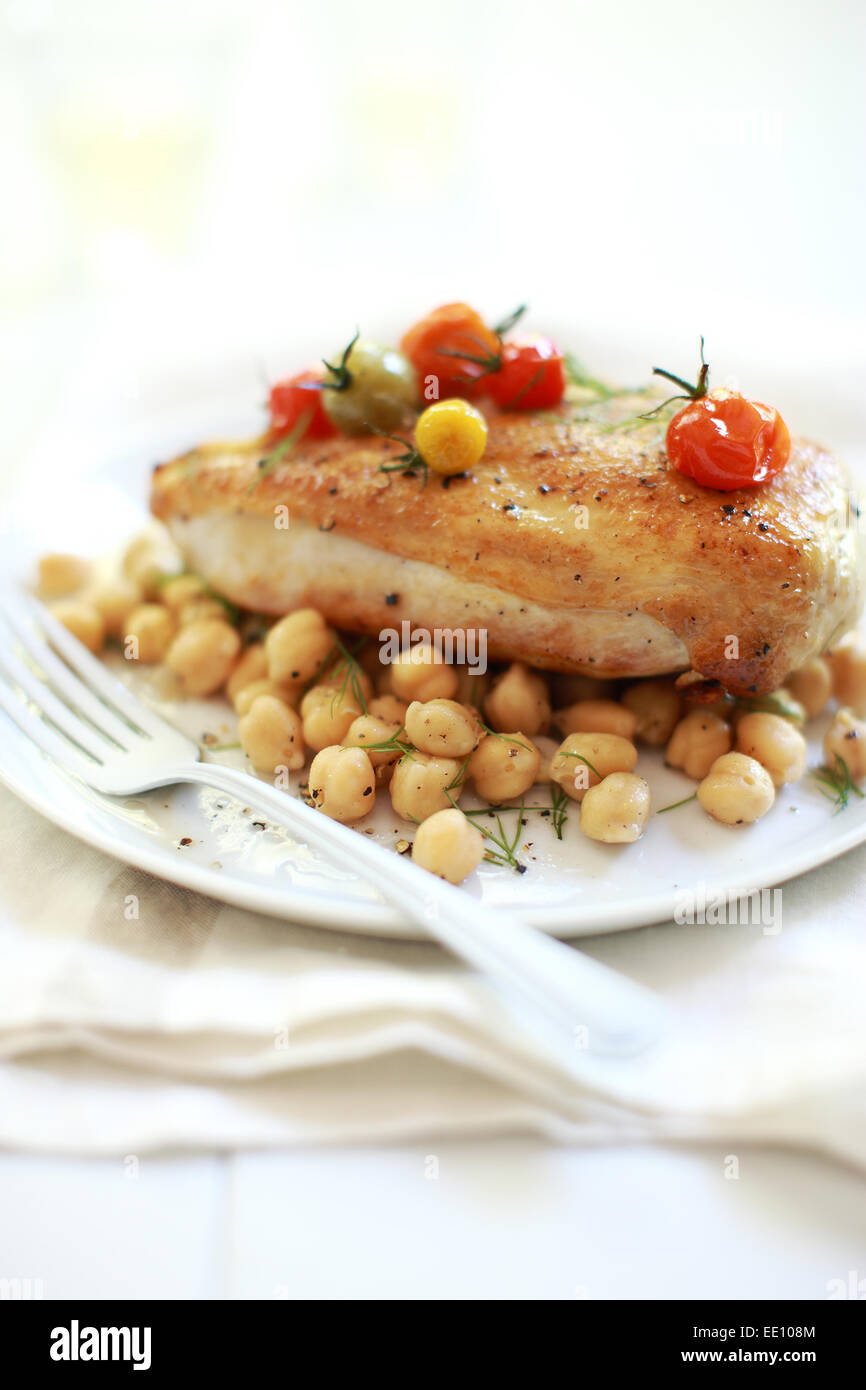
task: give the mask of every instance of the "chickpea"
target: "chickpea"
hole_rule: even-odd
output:
[[[58,602],[51,607],[54,615],[91,653],[98,654],[102,649],[105,638],[105,625],[102,616],[94,606],[81,600],[67,599]]]
[[[264,641],[270,678],[282,684],[295,683],[304,684],[316,677],[335,647],[335,635],[318,611],[310,608],[299,610],[284,617],[271,628]]]
[[[629,687],[622,696],[622,704],[635,714],[637,720],[635,735],[638,741],[653,747],[660,747],[667,744],[680,717],[682,700],[672,681],[659,678],[641,681]]]
[[[139,661],[144,664],[156,664],[164,659],[175,636],[176,624],[174,616],[162,604],[146,603],[138,606],[128,615],[123,636],[124,655],[127,659]]]
[[[540,761],[534,784],[541,785],[549,785],[553,779],[551,774],[552,764],[558,750],[559,744],[552,738],[542,735],[536,735],[533,741],[540,754]]]
[[[392,679],[391,680],[392,666],[391,661],[382,663],[379,670],[374,677],[374,688],[377,695],[383,696],[393,694]]]
[[[463,791],[462,764],[456,759],[437,757],[418,752],[405,757],[396,765],[390,785],[391,798],[394,812],[403,819],[421,822],[438,811],[447,809],[452,803],[449,797],[458,802]]]
[[[124,576],[118,576],[110,582],[95,585],[87,590],[84,597],[102,615],[107,636],[117,639],[123,637],[129,615],[143,601],[140,589]]]
[[[807,721],[807,713],[803,704],[793,696],[789,689],[783,687],[773,692],[772,698],[776,709],[767,712],[778,714],[783,717],[796,728],[803,729]]]
[[[368,755],[360,748],[348,748],[332,745],[318,751],[312,762],[309,775],[310,796],[318,808],[331,818],[345,823],[360,819],[374,808],[376,796],[375,774]]]
[[[736,749],[761,763],[769,773],[776,787],[798,780],[805,771],[807,749],[804,737],[790,721],[776,714],[757,712],[745,715],[737,726]]]
[[[504,673],[497,677],[484,701],[484,710],[487,720],[494,730],[501,732],[517,729],[525,730],[530,738],[539,733],[545,733],[550,726],[551,708],[547,684],[541,676],[532,671],[522,662],[514,662]]]
[[[38,569],[38,591],[41,597],[50,599],[68,596],[80,590],[88,580],[90,573],[90,566],[87,561],[74,555],[59,553],[50,553],[40,558]]]
[[[837,713],[824,738],[823,745],[825,757],[831,769],[836,766],[836,757],[840,758],[845,765],[852,781],[856,782],[866,775],[866,722],[856,717],[852,709],[842,708]]]
[[[477,868],[484,855],[484,836],[458,809],[451,808],[434,813],[423,822],[416,831],[412,851],[412,859],[422,867],[453,884],[459,884]]]
[[[715,760],[730,750],[732,743],[732,729],[721,717],[698,708],[689,712],[676,726],[667,748],[665,759],[669,766],[682,769],[689,777],[698,780],[706,776]]]
[[[161,585],[171,576],[180,574],[182,567],[182,558],[166,533],[146,532],[133,540],[125,553],[122,564],[124,575],[140,588],[146,597],[154,600],[159,598]]]
[[[639,839],[645,830],[650,811],[650,789],[645,779],[632,773],[620,772],[611,774],[596,785],[588,789],[581,805],[580,828],[586,835],[595,840],[610,844],[631,843]]]
[[[371,749],[368,745],[389,742],[401,731],[401,723],[391,722],[371,714],[362,714],[352,721],[342,741],[345,746],[365,748],[374,769],[397,762],[402,755],[401,749]]]
[[[233,703],[239,693],[244,687],[267,678],[267,661],[263,642],[254,642],[245,647],[226,685],[226,694]]]
[[[859,719],[866,717],[866,647],[856,634],[849,634],[828,656],[832,672],[833,684],[833,692],[840,704],[851,708]]]
[[[563,708],[580,700],[615,698],[616,682],[573,673],[553,673],[551,677],[551,687],[554,703],[557,708]]]
[[[786,689],[790,692],[791,696],[801,704],[808,718],[813,718],[822,712],[831,697],[833,684],[833,675],[829,662],[823,657],[818,657],[811,660],[798,670],[789,676]]]
[[[375,686],[377,680],[383,670],[387,669],[380,656],[380,648],[374,640],[364,641],[358,648],[355,655],[355,659],[369,679],[371,691]]]
[[[465,664],[456,668],[458,679],[458,686],[454,697],[462,704],[471,706],[480,711],[490,687],[490,677],[487,672],[479,673]]]
[[[518,732],[507,735],[488,735],[484,737],[469,760],[468,772],[480,797],[495,804],[521,795],[535,783],[541,756],[539,751],[527,737]]]
[[[365,671],[354,665],[349,671],[347,676],[347,664],[343,661],[336,663],[327,671],[322,674],[317,681],[317,685],[331,689],[340,688],[345,684],[351,691],[355,699],[359,700],[359,692],[366,704],[373,696],[373,684]]]
[[[279,769],[296,770],[304,765],[305,755],[301,721],[296,711],[272,695],[260,695],[253,702],[248,712],[239,720],[238,733],[242,748],[257,770],[273,775]]]
[[[747,697],[735,702],[727,717],[735,733],[743,719],[754,713],[769,713],[786,719],[794,728],[801,729],[805,727],[806,715],[804,707],[784,688],[780,688],[765,697],[756,696],[751,699]],[[760,708],[763,702],[766,708]]]
[[[459,678],[454,668],[446,663],[441,652],[430,643],[415,644],[397,656],[390,666],[390,683],[393,694],[408,701],[415,700],[424,702],[436,698],[452,699],[456,692]]]
[[[345,690],[323,685],[315,685],[304,695],[300,707],[305,743],[315,750],[320,751],[334,744],[342,744],[351,725],[362,713],[361,703],[355,699],[348,682]]]
[[[262,678],[243,687],[235,696],[233,702],[235,710],[239,716],[245,715],[251,707],[254,700],[264,695],[271,695],[294,708],[296,702],[297,692],[294,687],[283,686],[267,678]]]
[[[631,742],[618,735],[601,733],[578,733],[567,736],[557,750],[550,767],[551,779],[560,785],[573,800],[582,801],[588,789],[615,772],[632,772],[637,760],[637,750]]]
[[[482,736],[482,727],[474,711],[454,701],[438,698],[427,702],[413,701],[408,707],[405,718],[405,726],[409,741],[419,750],[430,754],[458,758],[468,756],[478,744]]]
[[[193,623],[207,620],[227,622],[228,618],[226,606],[216,598],[205,595],[191,599],[182,606],[179,613],[180,626],[185,627]]]
[[[697,788],[697,797],[700,804],[711,817],[727,825],[752,824],[772,807],[775,797],[773,781],[766,769],[754,759],[740,752],[728,752],[717,758]]]
[[[240,639],[236,630],[223,620],[205,619],[182,628],[166,654],[166,663],[183,681],[186,693],[195,696],[209,696],[225,684],[231,673],[240,648]]]
[[[394,722],[403,727],[408,703],[391,694],[383,694],[368,700],[368,710],[370,714],[389,722]]]
[[[636,714],[615,701],[599,699],[579,701],[566,708],[555,712],[553,721],[564,735],[581,732],[615,734],[633,741],[638,721]]]
[[[187,603],[207,595],[207,587],[199,576],[189,573],[184,573],[168,578],[160,587],[160,599],[174,614],[179,615]]]

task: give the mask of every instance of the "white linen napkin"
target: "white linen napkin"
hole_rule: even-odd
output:
[[[866,1166],[866,1012],[861,1001],[866,962],[862,881],[866,847],[785,887],[783,929],[775,936],[758,926],[659,926],[581,943],[581,948],[657,990],[672,1004],[674,1023],[668,1037],[641,1058],[603,1062],[581,1053],[582,1082],[566,1083],[540,1060],[485,984],[431,944],[383,941],[280,922],[217,903],[129,868],[78,842],[0,789],[0,1145],[51,1152],[134,1154],[167,1147],[231,1147],[532,1130],[566,1142],[616,1142],[632,1139],[706,1139],[731,1150],[738,1142],[763,1141],[818,1148]],[[134,894],[139,917],[127,921],[123,906]]]

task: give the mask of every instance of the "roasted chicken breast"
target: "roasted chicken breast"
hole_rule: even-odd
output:
[[[856,621],[860,603],[856,537],[844,469],[830,453],[811,442],[794,440],[789,463],[772,482],[722,493],[699,486],[670,467],[657,426],[621,433],[575,417],[574,406],[540,414],[490,414],[486,455],[470,475],[447,479],[420,471],[387,471],[405,450],[398,442],[375,437],[299,443],[286,457],[268,460],[264,440],[203,446],[155,469],[151,509],[169,528],[192,567],[222,594],[244,607],[276,614],[304,605],[315,606],[339,628],[374,634],[408,619],[416,628],[486,629],[490,657],[522,659],[537,666],[613,678],[693,671],[737,694],[768,692]]]

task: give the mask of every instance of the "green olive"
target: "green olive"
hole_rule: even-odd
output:
[[[381,431],[393,431],[400,426],[407,411],[416,407],[418,402],[418,387],[414,370],[406,357],[396,350],[365,339],[358,339],[352,346],[340,368],[333,371],[337,388],[323,390],[323,403],[330,420],[340,431],[350,434],[364,433],[369,428]]]

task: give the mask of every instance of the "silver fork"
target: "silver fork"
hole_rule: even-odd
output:
[[[172,784],[199,783],[234,796],[291,830],[330,861],[372,883],[379,893],[448,949],[493,980],[547,1054],[571,1075],[581,1072],[575,1044],[578,1028],[584,1046],[600,1055],[627,1055],[641,1050],[658,1035],[664,1019],[661,1002],[647,990],[525,924],[503,909],[490,907],[281,790],[243,772],[202,761],[199,747],[144,705],[66,630],[47,610],[28,595],[6,596],[0,607],[7,631],[0,633],[0,707],[40,750],[92,788],[113,796],[127,796]]]

